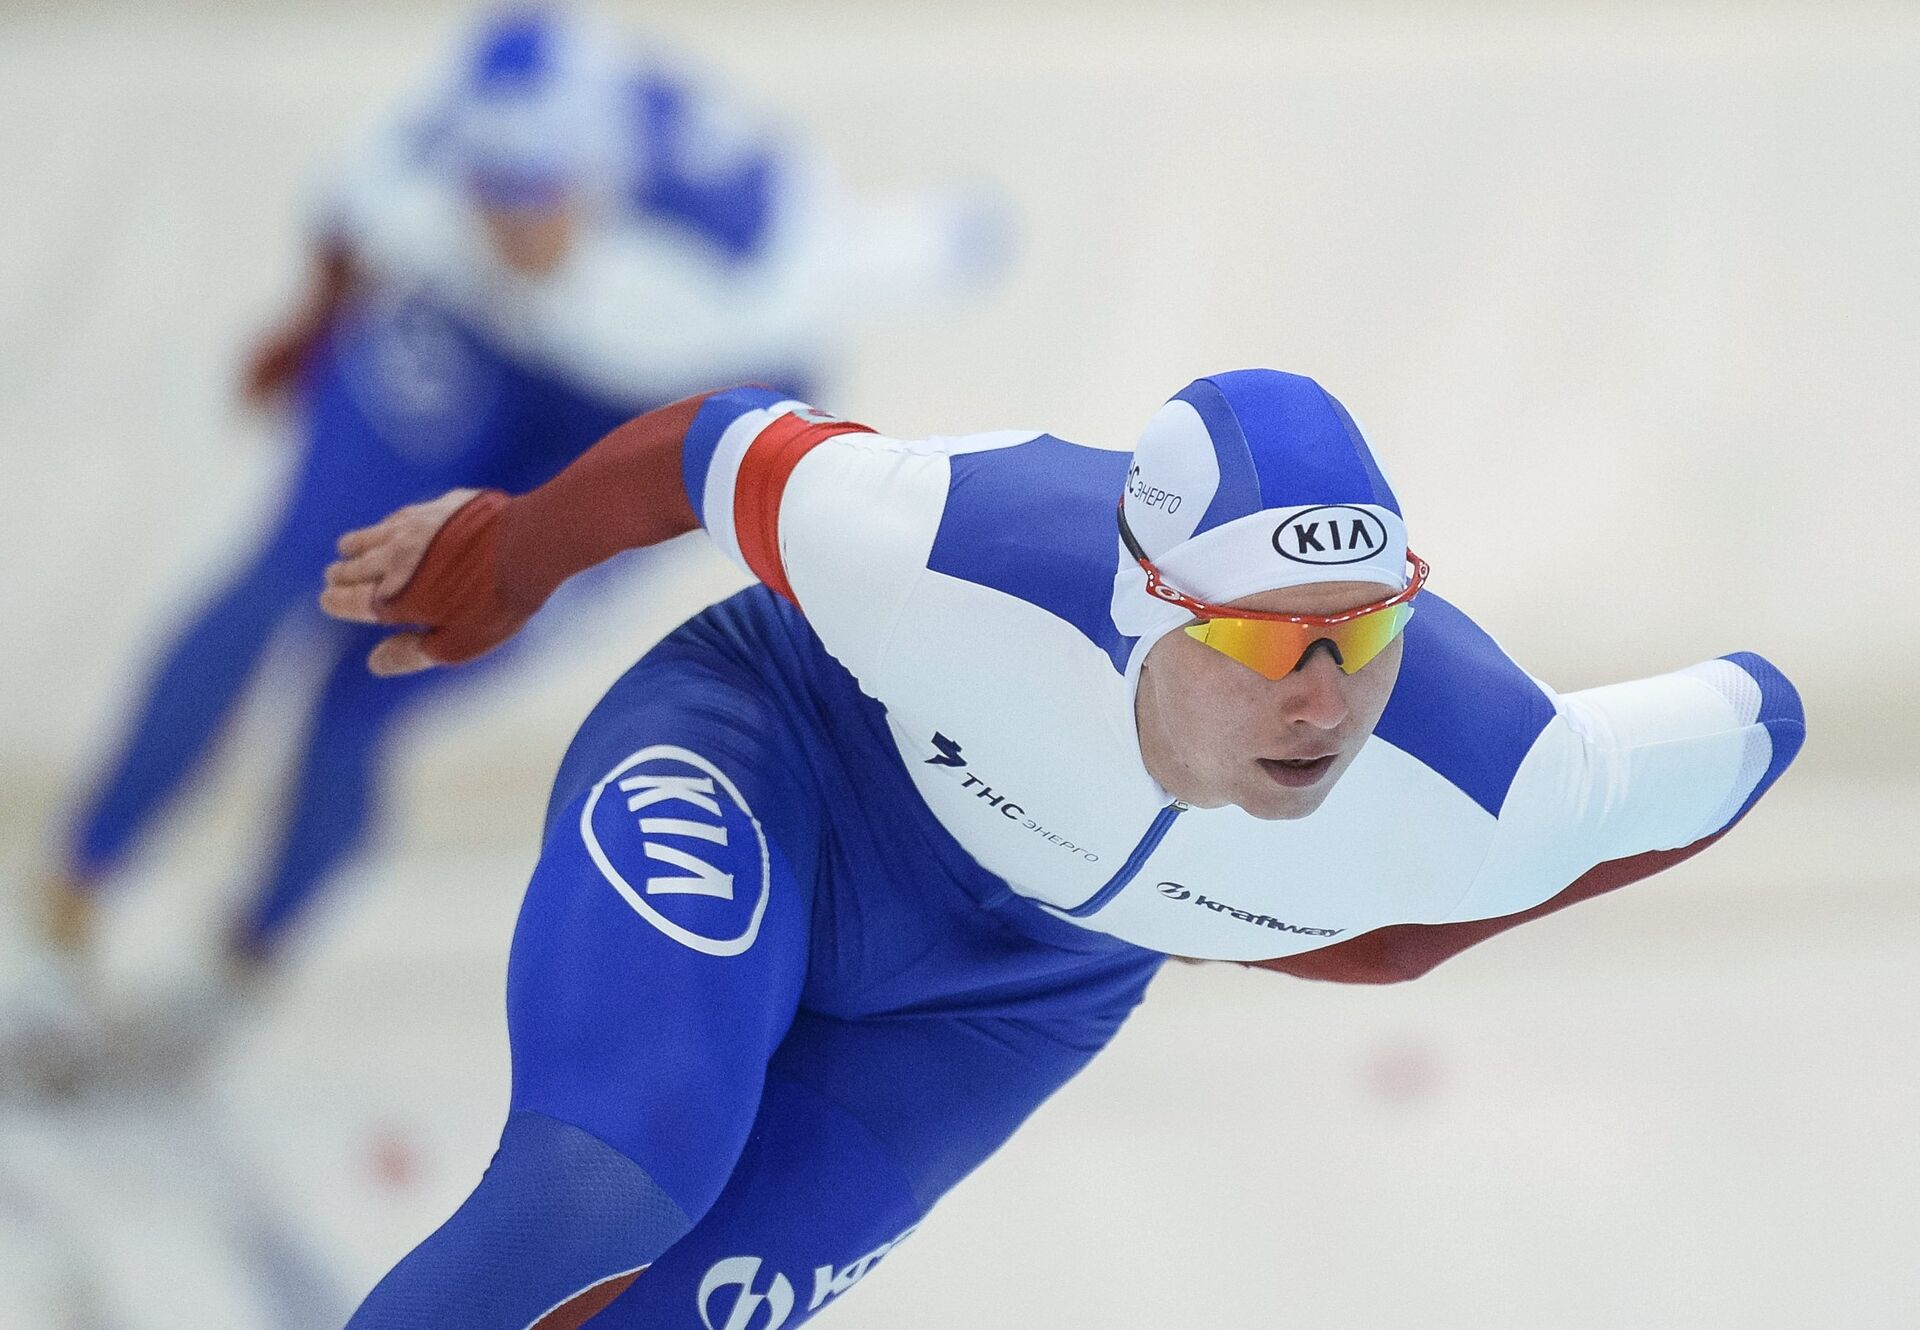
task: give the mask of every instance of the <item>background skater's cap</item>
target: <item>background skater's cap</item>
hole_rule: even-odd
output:
[[[618,164],[618,69],[613,42],[589,18],[537,6],[502,10],[484,23],[470,50],[450,112],[451,145],[477,195],[488,205],[508,208],[550,206],[610,175]]]

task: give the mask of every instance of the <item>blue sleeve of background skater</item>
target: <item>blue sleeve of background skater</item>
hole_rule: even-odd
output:
[[[643,77],[633,91],[633,111],[638,123],[641,168],[632,201],[641,210],[678,227],[704,243],[725,264],[740,264],[760,253],[774,219],[783,173],[774,147],[767,141],[717,147],[713,131],[705,127],[713,117],[701,108],[702,93],[690,83],[656,71]]]
[[[539,1113],[517,1112],[510,1117],[493,1161],[479,1186],[455,1214],[380,1281],[350,1321],[347,1330],[526,1330],[551,1310],[598,1283],[649,1264],[691,1228],[688,1218],[642,1169],[588,1133]]]
[[[683,476],[689,503],[704,525],[706,521],[703,505],[707,474],[720,440],[729,426],[742,415],[750,411],[766,408],[788,399],[781,393],[761,387],[744,386],[713,394],[703,403],[687,433],[682,454]]]
[[[1802,746],[1805,736],[1805,717],[1800,695],[1785,675],[1764,658],[1752,653],[1741,652],[1722,657],[1753,678],[1760,688],[1761,701],[1756,721],[1767,729],[1772,749],[1769,765],[1747,799],[1728,823],[1728,827],[1739,821],[1792,762]]]
[[[1551,700],[1469,616],[1430,591],[1422,593],[1408,625],[1401,673],[1375,735],[1425,764],[1496,818],[1521,763],[1538,736],[1556,714]]]

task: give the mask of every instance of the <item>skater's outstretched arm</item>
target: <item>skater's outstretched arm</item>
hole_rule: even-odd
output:
[[[542,488],[513,500],[500,491],[455,490],[432,501],[400,509],[375,526],[348,533],[339,542],[340,559],[328,568],[321,604],[330,615],[359,622],[420,624],[424,632],[398,634],[380,643],[368,661],[377,674],[400,674],[474,658],[509,638],[566,578],[625,549],[658,543],[698,527],[679,480],[681,442],[705,397],[701,395],[645,414],[616,429]]]
[[[730,545],[738,545],[741,560],[791,599],[778,556],[757,546],[751,535],[772,530],[771,515],[749,511],[769,493],[775,506],[785,475],[814,445],[837,434],[866,433],[865,426],[825,418],[766,389],[742,388],[692,397],[637,417],[610,433],[547,484],[513,498],[499,491],[454,490],[430,502],[402,508],[380,523],[341,537],[338,560],[327,569],[321,605],[330,614],[349,621],[421,626],[382,641],[368,659],[376,674],[401,674],[472,659],[508,639],[566,579],[625,550],[653,545],[702,527],[691,493],[705,475],[728,426],[745,414],[781,422],[754,435],[751,467],[734,458],[739,470],[777,483],[737,484],[721,500]]]
[[[1779,669],[1752,653],[1738,653],[1663,676],[1564,695],[1555,704],[1568,724],[1524,767],[1508,800],[1523,806],[1520,814],[1504,819],[1474,885],[1446,922],[1393,925],[1321,949],[1257,963],[1299,977],[1354,983],[1391,983],[1415,978],[1469,947],[1524,923],[1654,875],[1704,850],[1732,829],[1794,760],[1805,737],[1801,697]]]

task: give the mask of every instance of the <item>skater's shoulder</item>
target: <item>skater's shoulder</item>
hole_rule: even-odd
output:
[[[1449,601],[1430,591],[1422,593],[1408,626],[1400,676],[1376,730],[1376,736],[1425,764],[1489,812],[1497,815],[1523,759],[1556,713],[1552,695],[1536,680],[1527,674],[1483,627]]]
[[[957,451],[950,455],[951,477],[946,504],[929,554],[928,570],[1003,592],[1069,622],[1102,645],[1117,636],[1109,611],[1118,547],[1115,512],[1125,481],[1128,453],[1078,445],[1046,432],[1007,433],[1001,446]]]

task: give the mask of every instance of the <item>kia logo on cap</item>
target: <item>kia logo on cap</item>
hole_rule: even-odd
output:
[[[1324,505],[1301,510],[1277,527],[1271,539],[1276,552],[1293,561],[1322,565],[1337,565],[1361,562],[1380,552],[1386,546],[1386,527],[1379,517],[1360,508],[1346,505]]]

